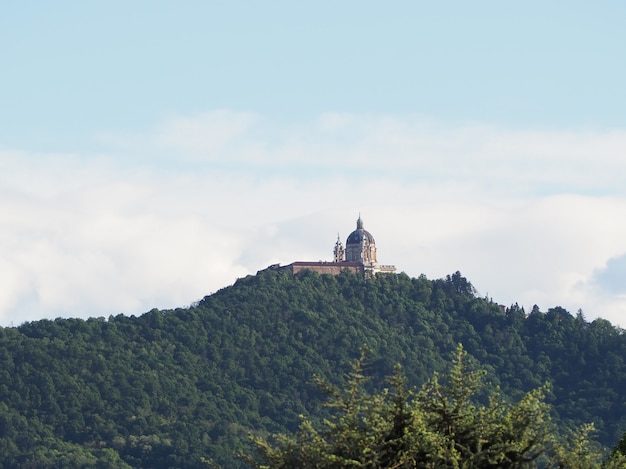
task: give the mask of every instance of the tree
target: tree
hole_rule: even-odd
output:
[[[315,468],[319,469],[360,468],[376,469],[389,468],[530,468],[537,467],[568,468],[599,467],[603,459],[588,437],[593,427],[586,426],[574,434],[569,442],[558,436],[550,419],[550,408],[543,400],[546,387],[527,393],[517,404],[508,404],[496,389],[485,397],[484,373],[459,344],[449,373],[442,379],[436,375],[418,392],[406,389],[400,369],[389,379],[390,387],[376,393],[366,392],[364,384],[367,379],[363,374],[364,354],[353,366],[348,376],[346,389],[340,389],[323,380],[317,380],[329,396],[327,407],[332,411],[331,418],[324,420],[319,431],[309,419],[303,418],[299,432],[293,436],[277,435],[270,441],[261,437],[255,437],[259,455],[244,457],[253,467],[259,469]],[[617,455],[604,463],[604,467],[624,467],[624,459]]]
[[[470,298],[475,296],[476,291],[472,284],[465,277],[461,275],[460,271],[456,271],[454,274],[446,276],[445,283],[449,292],[453,294],[469,296]]]

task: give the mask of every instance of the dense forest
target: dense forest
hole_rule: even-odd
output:
[[[306,271],[295,276],[284,270],[268,270],[246,277],[187,308],[165,311],[153,310],[138,317],[119,315],[107,318],[42,320],[0,330],[0,466],[5,467],[197,468],[210,458],[226,467],[246,467],[238,453],[251,451],[250,434],[261,435],[296,431],[302,414],[314,422],[325,417],[324,395],[312,378],[319,376],[338,386],[345,384],[346,371],[363,348],[367,349],[366,367],[372,390],[381,388],[398,363],[402,366],[409,386],[420,386],[444,368],[459,344],[486,369],[486,381],[513,401],[549,382],[546,399],[560,428],[595,423],[597,440],[608,448],[615,446],[626,429],[626,334],[603,319],[587,322],[581,312],[574,316],[561,307],[527,312],[515,305],[505,308],[477,295],[470,282],[458,272],[443,279],[411,278],[404,274],[382,275],[366,279],[347,273],[335,277]]]

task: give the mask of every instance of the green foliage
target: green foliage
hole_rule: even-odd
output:
[[[485,380],[499,386],[503,399],[521,400],[527,393],[549,381],[546,396],[556,424],[563,428],[594,422],[599,442],[613,448],[626,430],[626,336],[603,319],[587,323],[581,313],[574,317],[560,307],[526,314],[520,307],[503,308],[477,295],[472,285],[458,272],[443,279],[411,278],[404,274],[377,276],[367,280],[351,274],[332,276],[306,272],[294,276],[285,271],[269,270],[244,278],[190,307],[167,311],[153,310],[139,317],[118,315],[107,318],[42,320],[0,330],[0,467],[29,467],[35,457],[57,467],[85,466],[111,461],[110,467],[190,468],[203,467],[203,457],[233,468],[243,465],[234,455],[250,449],[247,433],[288,433],[296,431],[303,414],[316,429],[334,410],[324,405],[325,395],[310,379],[317,374],[341,390],[352,378],[335,373],[356,357],[364,344],[369,350],[364,392],[374,394],[387,385],[384,377],[394,374],[396,364],[401,364],[407,388],[420,387],[445,367],[458,342],[485,367]],[[489,396],[478,394],[484,404]]]
[[[543,400],[545,390],[539,389],[528,393],[515,405],[508,404],[497,390],[490,395],[487,406],[479,404],[476,399],[483,387],[483,372],[473,367],[466,352],[459,345],[452,368],[443,384],[437,375],[416,394],[406,391],[404,378],[399,371],[390,379],[392,388],[371,394],[364,389],[363,356],[354,365],[344,390],[323,381],[319,383],[330,397],[326,406],[333,410],[331,417],[324,421],[320,430],[316,429],[310,420],[304,418],[297,434],[291,437],[280,435],[274,437],[275,444],[262,437],[254,438],[259,456],[245,456],[246,460],[256,469],[290,469],[305,468],[318,469],[363,468],[375,469],[394,468],[507,468],[575,468],[624,467],[625,459],[616,455],[607,461],[588,438],[593,426],[584,426],[569,443],[556,434],[549,415],[549,407]]]

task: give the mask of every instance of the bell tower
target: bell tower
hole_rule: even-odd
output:
[[[334,262],[343,262],[344,260],[344,253],[345,253],[343,245],[338,234],[337,240],[334,249]]]

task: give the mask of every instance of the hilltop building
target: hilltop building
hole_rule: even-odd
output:
[[[344,248],[339,235],[335,244],[333,252],[333,261],[321,261],[317,262],[297,261],[283,267],[276,265],[270,266],[270,268],[282,268],[290,270],[294,274],[304,270],[312,270],[321,273],[337,275],[343,271],[348,271],[362,275],[370,275],[378,273],[394,273],[397,269],[392,265],[382,265],[377,262],[377,256],[375,240],[371,233],[364,229],[363,222],[359,214],[355,229],[348,237]]]

